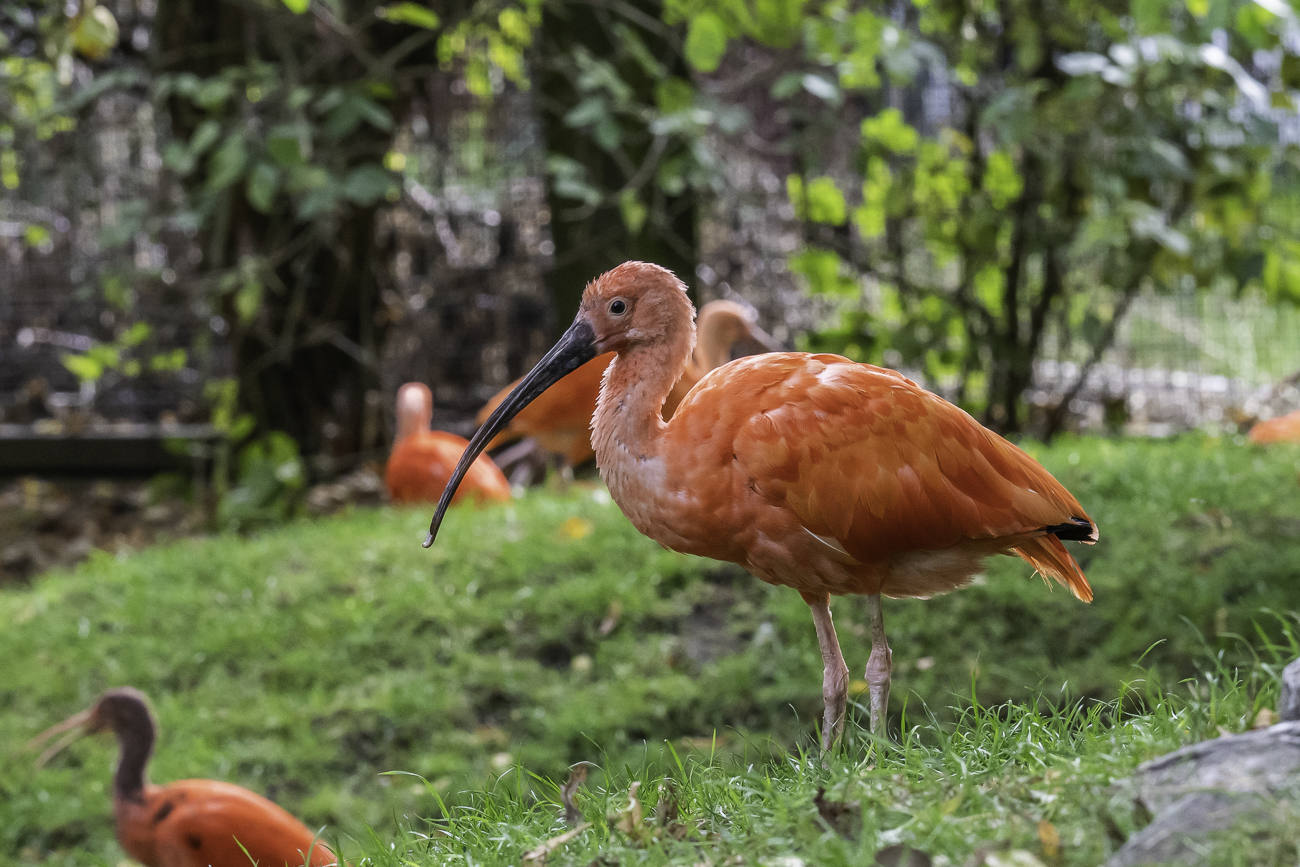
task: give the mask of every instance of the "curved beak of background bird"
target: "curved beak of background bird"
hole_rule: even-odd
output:
[[[94,731],[94,713],[92,709],[76,714],[44,731],[31,740],[26,747],[29,751],[36,749],[57,735],[64,734],[64,737],[58,739],[39,756],[36,763],[38,769],[44,766],[53,756],[78,739]]]
[[[446,511],[457,488],[470,466],[491,440],[525,407],[552,385],[598,355],[594,330],[584,319],[578,318],[574,322],[557,343],[538,363],[487,419],[469,442],[439,501],[426,539],[422,545],[427,548],[432,545]]]

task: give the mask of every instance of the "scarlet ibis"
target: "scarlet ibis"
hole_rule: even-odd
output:
[[[1014,553],[1088,602],[1093,596],[1087,580],[1060,540],[1096,541],[1097,527],[1073,496],[1025,452],[982,427],[966,413],[893,371],[827,354],[775,353],[739,359],[710,372],[688,393],[670,422],[664,423],[658,410],[687,362],[694,340],[693,311],[680,281],[660,266],[628,261],[588,284],[574,324],[475,434],[440,500],[424,545],[432,542],[464,468],[512,416],[565,374],[600,353],[616,352],[604,381],[592,430],[597,463],[613,498],[638,530],[672,550],[738,563],[763,581],[796,588],[811,608],[824,664],[822,741],[828,748],[843,729],[848,676],[828,608],[830,595],[867,594],[871,616],[872,649],[867,669],[872,733],[884,739],[892,656],[884,634],[880,597],[925,597],[966,585],[993,553]]]
[[[489,449],[523,437],[533,437],[545,452],[559,457],[567,471],[594,457],[590,429],[604,372],[615,355],[610,352],[593,359],[564,377],[517,414],[488,445]],[[778,351],[784,348],[757,325],[753,311],[732,300],[716,300],[703,305],[698,316],[698,342],[688,363],[666,399],[662,411],[664,419],[668,420],[687,393],[706,373],[730,360],[731,351],[739,342],[750,341],[769,351]],[[478,413],[477,420],[480,426],[521,381],[517,380],[494,396]]]
[[[468,442],[463,438],[446,432],[430,430],[433,406],[431,390],[423,384],[412,382],[399,387],[396,403],[397,431],[393,448],[386,468],[385,479],[392,501],[400,503],[433,502],[444,489],[454,467],[466,448]],[[455,500],[458,504],[467,493],[478,502],[504,502],[510,498],[510,486],[503,474],[486,455],[475,460],[469,470],[465,488]]]
[[[119,755],[112,790],[117,837],[124,851],[147,867],[248,867],[253,863],[266,867],[331,867],[340,863],[333,853],[306,826],[273,802],[244,788],[224,782],[199,779],[177,781],[163,786],[146,783],[146,768],[156,740],[157,726],[143,694],[132,687],[106,691],[92,708],[53,726],[31,742],[36,747],[58,734],[71,734],[56,742],[38,759],[38,767],[78,737],[110,730],[118,737]]]
[[[1285,442],[1300,443],[1300,409],[1285,415],[1260,422],[1252,427],[1248,436],[1251,441],[1258,444]]]

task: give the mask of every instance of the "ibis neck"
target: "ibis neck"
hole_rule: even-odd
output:
[[[668,330],[657,340],[639,344],[620,351],[606,372],[592,425],[592,439],[598,463],[608,484],[612,481],[606,470],[629,460],[641,462],[658,456],[664,423],[660,412],[670,391],[686,367],[695,339],[695,330],[687,312],[684,317],[684,327]]]
[[[119,759],[113,781],[114,797],[129,799],[140,799],[145,785],[145,769],[152,752],[156,736],[154,724],[147,716],[142,720],[131,720],[129,724],[117,727],[115,731],[119,745]]]
[[[730,353],[734,340],[728,332],[728,326],[734,324],[735,314],[706,306],[702,311],[697,324],[698,340],[692,356],[692,362],[700,376],[730,361]]]

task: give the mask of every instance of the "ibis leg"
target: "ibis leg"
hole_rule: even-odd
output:
[[[872,734],[881,739],[887,738],[887,718],[892,666],[892,652],[888,645],[884,630],[880,594],[871,594],[868,599],[871,621],[872,648],[865,674],[865,679],[869,688],[870,704],[870,725]]]
[[[815,595],[803,594],[803,598],[811,608],[824,666],[823,696],[824,702],[824,715],[822,731],[823,748],[829,749],[841,734],[845,719],[847,700],[848,672],[833,625],[830,611],[828,594]]]

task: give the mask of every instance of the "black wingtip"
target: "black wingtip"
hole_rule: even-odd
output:
[[[1068,523],[1047,526],[1043,529],[1048,533],[1055,535],[1059,539],[1069,541],[1095,542],[1097,538],[1097,532],[1095,526],[1087,519],[1072,517]]]

